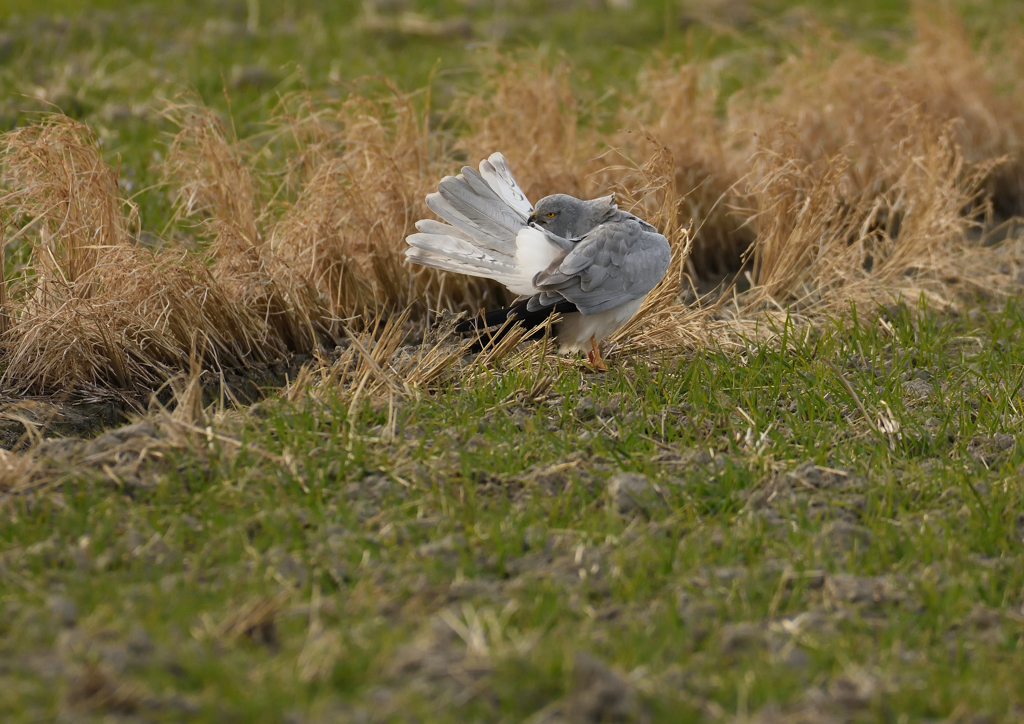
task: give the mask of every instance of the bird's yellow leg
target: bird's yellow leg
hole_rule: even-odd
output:
[[[603,370],[608,369],[601,357],[600,351],[593,335],[590,339],[591,349],[592,351],[588,353],[588,359],[593,367],[598,370]]]

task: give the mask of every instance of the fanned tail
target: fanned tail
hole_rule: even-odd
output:
[[[528,223],[533,207],[515,180],[505,158],[499,153],[495,153],[480,163],[480,171],[467,166],[456,176],[446,176],[438,183],[438,191],[426,197],[427,206],[445,221],[420,220],[416,224],[417,232],[407,237],[406,255],[410,262],[451,272],[495,280],[517,295],[533,296],[536,292],[533,282],[536,275],[547,268],[559,254],[564,254],[573,247],[570,242],[551,235]]]
[[[496,255],[515,256],[517,234],[527,226],[527,220],[533,208],[515,181],[503,156],[496,152],[487,160],[481,162],[479,172],[468,165],[456,176],[446,176],[438,183],[438,191],[425,197],[428,207],[449,224],[443,225],[434,222],[430,229],[424,228],[418,222],[417,227],[421,232],[456,236],[489,250]]]
[[[516,181],[506,160],[500,152],[494,152],[487,160],[480,162],[480,174],[491,188],[511,207],[517,211],[525,220],[535,210]]]
[[[406,251],[409,261],[449,271],[491,278],[505,284],[516,267],[517,235],[528,226],[527,220],[533,208],[514,179],[506,161],[500,153],[495,153],[480,163],[480,172],[466,165],[457,176],[446,176],[438,183],[438,191],[425,197],[428,207],[447,223],[423,219],[416,223],[417,233],[407,237],[411,248]]]

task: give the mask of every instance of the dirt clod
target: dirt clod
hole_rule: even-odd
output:
[[[837,552],[845,552],[856,548],[863,550],[871,544],[872,534],[867,528],[842,520],[828,522],[816,537],[820,546],[827,546]]]
[[[636,473],[620,473],[609,479],[607,486],[608,494],[615,511],[624,516],[631,516],[639,514],[649,514],[660,500],[650,481],[646,476]]]
[[[721,632],[720,647],[723,653],[730,655],[737,655],[754,649],[764,644],[765,627],[752,621],[726,625]]]
[[[77,623],[79,613],[78,608],[75,603],[64,597],[60,596],[54,596],[49,599],[48,603],[48,607],[51,613],[58,622],[63,626],[67,628],[73,628]]]
[[[139,709],[140,703],[139,698],[125,686],[114,682],[107,674],[97,667],[89,665],[77,678],[72,681],[67,696],[67,703],[74,708],[124,715],[135,713]]]
[[[630,722],[637,721],[640,713],[637,703],[629,685],[625,680],[597,659],[585,653],[577,653],[574,662],[574,686],[567,699],[565,709],[565,719],[572,724],[602,724],[614,722]]]
[[[834,607],[840,607],[844,605],[859,605],[878,606],[888,604],[898,604],[904,601],[905,597],[902,591],[898,590],[893,581],[885,577],[869,577],[844,574],[830,575],[825,581],[825,600]]]
[[[903,389],[905,394],[913,400],[924,400],[933,396],[934,392],[933,386],[928,382],[922,379],[915,378],[903,383]]]

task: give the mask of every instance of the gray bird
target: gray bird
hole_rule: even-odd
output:
[[[496,280],[523,298],[508,308],[490,313],[462,330],[490,328],[516,319],[531,327],[541,324],[553,313],[562,315],[554,330],[561,352],[587,351],[592,365],[602,365],[598,345],[634,317],[644,298],[665,276],[671,257],[669,242],[652,225],[618,208],[613,195],[585,201],[561,193],[545,197],[534,208],[516,182],[502,153],[494,153],[476,169],[466,166],[457,177],[445,176],[438,185],[438,191],[426,197],[427,206],[447,223],[422,219],[415,224],[418,232],[407,237],[406,258],[415,263],[448,271]]]

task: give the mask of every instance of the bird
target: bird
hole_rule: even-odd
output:
[[[586,201],[563,193],[546,196],[533,205],[515,179],[506,158],[497,151],[479,163],[479,170],[466,165],[457,176],[445,176],[438,184],[437,191],[426,196],[426,204],[443,222],[427,218],[416,221],[417,232],[407,236],[406,259],[415,264],[497,281],[519,297],[511,306],[477,317],[459,326],[456,331],[509,330],[508,322],[519,321],[534,330],[555,314],[560,316],[552,328],[560,353],[586,352],[592,366],[604,369],[599,345],[629,321],[640,308],[645,296],[664,278],[671,260],[671,245],[653,225],[618,207],[614,193]]]

